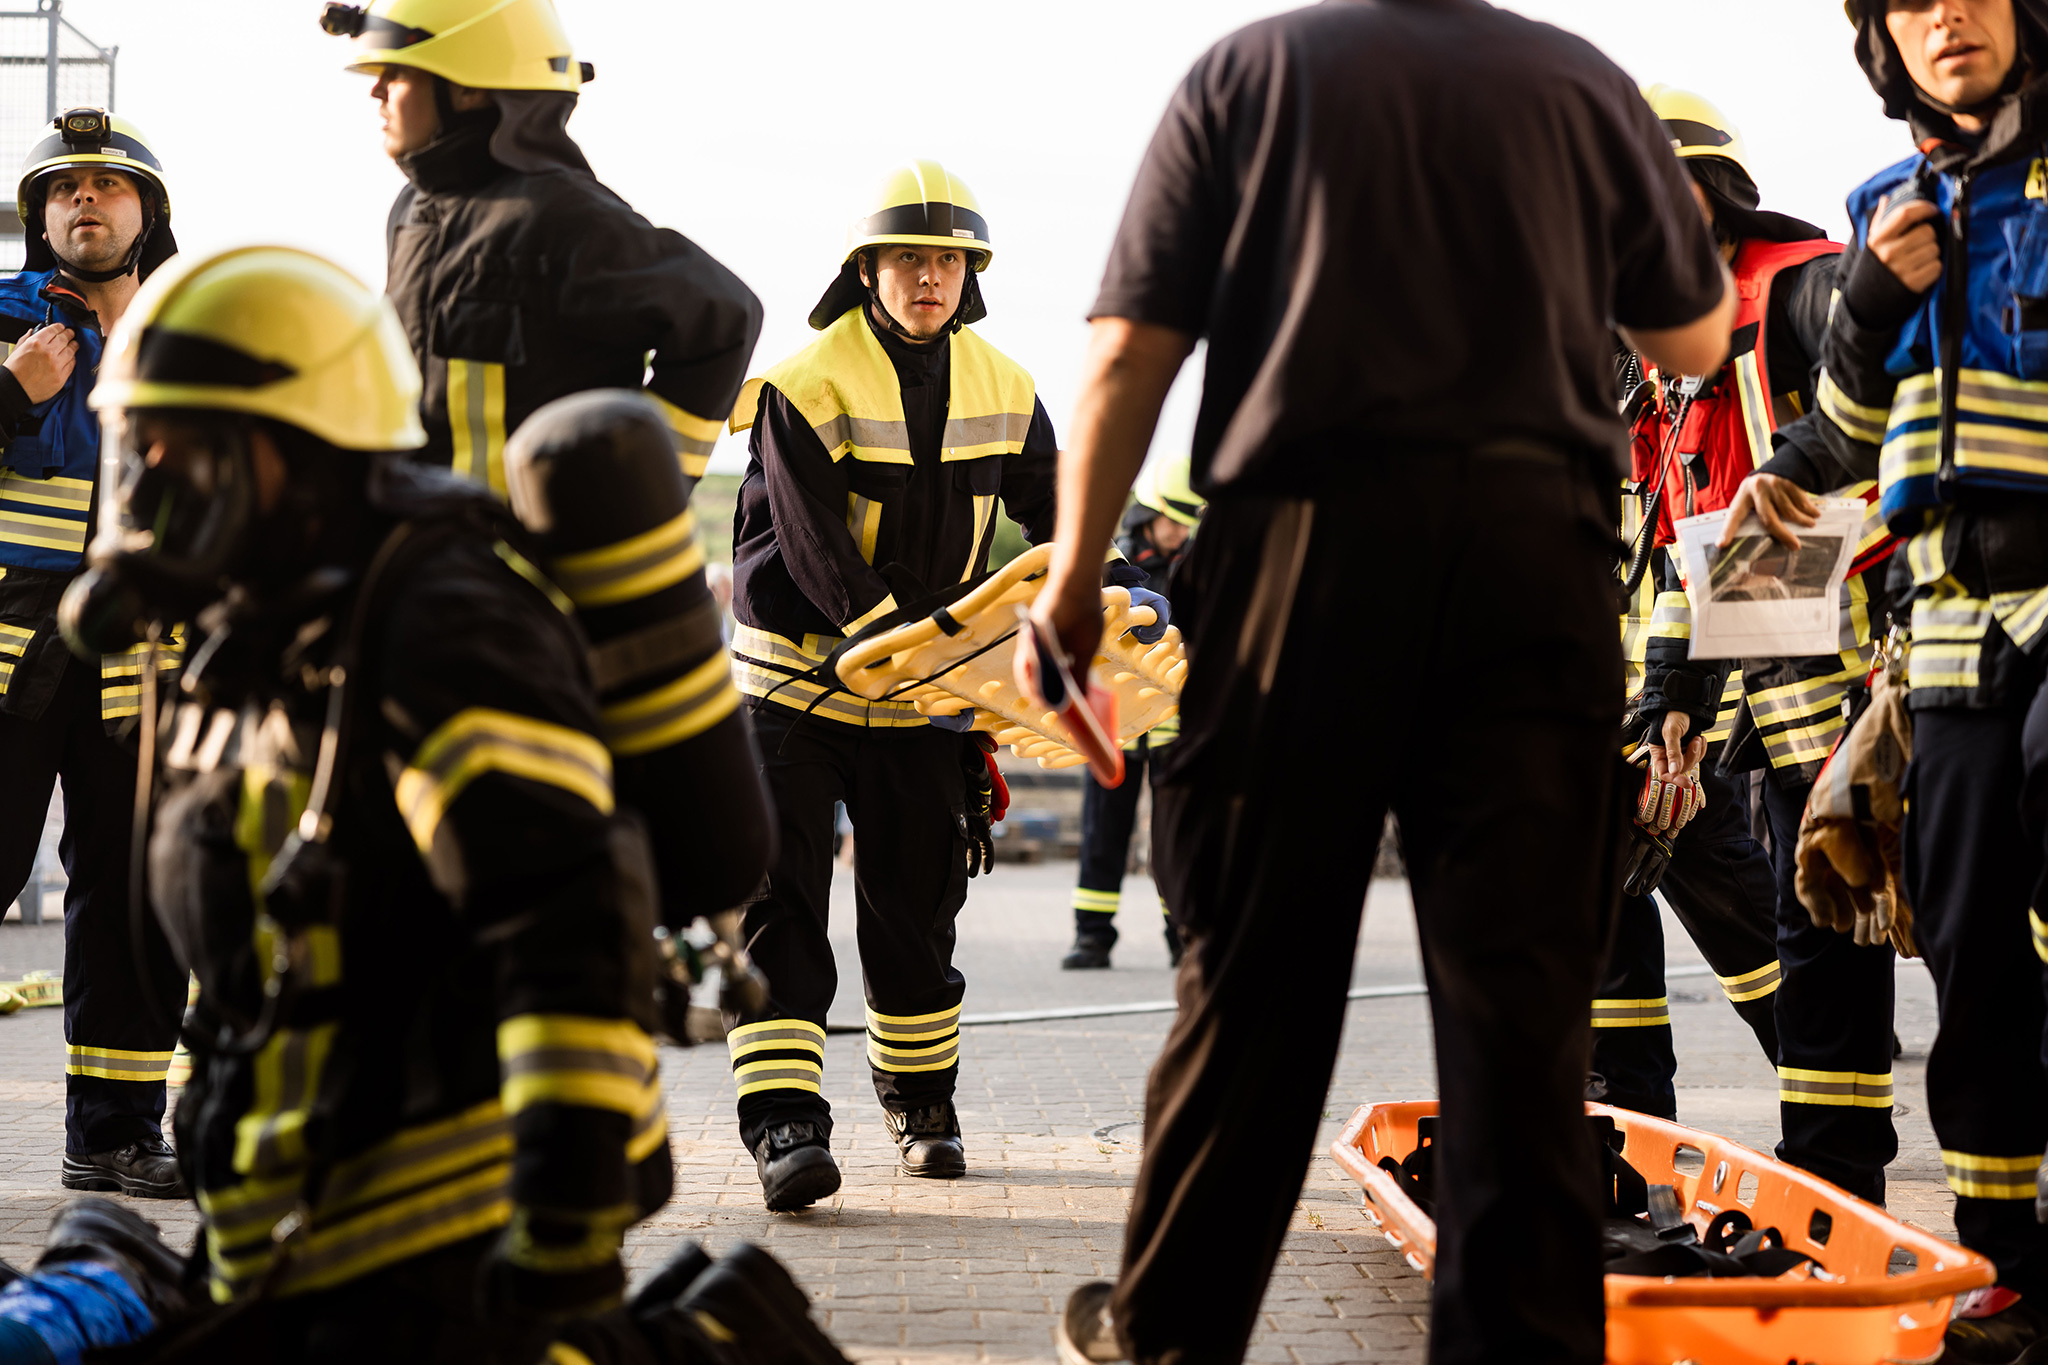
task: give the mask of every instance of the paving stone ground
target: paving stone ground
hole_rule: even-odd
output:
[[[700,1238],[716,1253],[743,1239],[767,1245],[792,1268],[831,1334],[860,1362],[1049,1361],[1052,1313],[1078,1282],[1114,1275],[1138,1148],[1144,1078],[1171,1018],[1160,1013],[967,1029],[959,1100],[972,1172],[958,1183],[897,1177],[856,1034],[828,1039],[825,1078],[846,1185],[833,1200],[801,1215],[766,1215],[752,1164],[735,1137],[731,1078],[722,1049],[662,1050],[678,1185],[673,1201],[629,1237],[629,1260],[643,1272],[662,1261],[682,1238]],[[1311,1169],[1247,1359],[1265,1365],[1422,1360],[1428,1288],[1364,1221],[1354,1186],[1321,1154]],[[1056,964],[1070,934],[1071,861],[1004,867],[973,884],[957,957],[969,981],[968,1012],[1171,999],[1171,980],[1146,881],[1129,880],[1114,971],[1063,974]],[[61,1018],[53,1009],[0,1018],[0,1259],[30,1261],[55,1208],[63,1107]],[[1672,980],[1672,1011],[1680,1052],[1680,1120],[1767,1150],[1776,1139],[1775,1076],[1709,976]],[[1414,995],[1353,1002],[1317,1148],[1319,1155],[1357,1104],[1434,1094],[1426,1001]],[[1926,1119],[1922,1070],[1935,1019],[1925,970],[1901,968],[1898,1026],[1909,1055],[1897,1068],[1901,1156],[1890,1172],[1892,1211],[1942,1236],[1952,1235],[1937,1149]],[[1371,897],[1353,980],[1386,986],[1420,979],[1406,885],[1378,882]],[[61,926],[0,923],[0,979],[61,963]],[[832,902],[843,989],[834,1020],[860,1019],[850,882],[842,873]],[[196,1231],[184,1207],[140,1204],[181,1245]],[[1667,924],[1668,955],[1675,965],[1699,961],[1682,931]]]

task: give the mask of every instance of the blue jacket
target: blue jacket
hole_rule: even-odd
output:
[[[47,298],[43,294],[55,272],[26,272],[0,281],[0,343],[8,348],[38,327],[51,322],[72,327],[79,341],[76,366],[64,389],[15,420],[0,452],[0,566],[68,574],[78,570],[90,533],[99,458],[100,421],[87,405],[105,345],[95,317],[73,293]]]

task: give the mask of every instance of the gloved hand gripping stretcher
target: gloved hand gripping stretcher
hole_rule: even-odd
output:
[[[1052,546],[1041,544],[1016,558],[957,600],[922,617],[848,644],[836,657],[836,673],[843,687],[870,700],[910,701],[923,714],[942,718],[973,710],[972,727],[1046,768],[1067,768],[1088,761],[1059,715],[1029,702],[1015,685],[1014,657],[1018,634],[1018,607],[1029,607],[1044,584]],[[1124,744],[1176,715],[1187,664],[1178,630],[1169,625],[1155,645],[1142,644],[1131,632],[1157,623],[1154,608],[1134,604],[1127,588],[1102,588],[1104,637],[1090,671],[1094,684],[1116,696],[1114,742]]]

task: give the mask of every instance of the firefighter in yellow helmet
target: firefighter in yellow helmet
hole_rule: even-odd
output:
[[[152,794],[147,900],[200,990],[186,1033],[194,1071],[177,1116],[180,1161],[201,1211],[210,1302],[248,1307],[181,1325],[176,1359],[485,1361],[839,1361],[784,1271],[754,1248],[712,1264],[692,1246],[625,1307],[621,1237],[670,1195],[671,1165],[654,1043],[654,888],[640,823],[628,820],[593,676],[599,668],[567,594],[538,565],[540,540],[481,488],[406,458],[423,444],[417,370],[391,304],[326,260],[287,248],[251,247],[172,265],[149,283],[115,335],[92,403],[104,415],[118,486],[104,499],[89,572],[67,593],[62,616],[73,648],[103,651],[191,618],[205,643],[176,698],[143,689]],[[628,394],[673,490],[682,497],[656,413]]]
[[[596,179],[565,126],[593,69],[575,57],[552,0],[377,0],[366,8],[329,3],[321,20],[327,32],[352,39],[348,69],[372,75],[384,122],[384,147],[408,179],[389,216],[387,286],[423,375],[424,457],[504,493],[503,443],[534,410],[557,397],[594,388],[640,388],[660,407],[687,478],[700,477],[744,375],[761,322],[756,297],[733,274],[680,233],[651,225]]]
[[[1051,534],[1057,440],[1029,373],[971,330],[986,311],[977,279],[994,256],[989,226],[973,193],[946,166],[923,159],[890,170],[852,225],[837,273],[809,318],[819,338],[745,387],[732,426],[752,431],[735,524],[734,648],[739,686],[749,698],[779,816],[779,854],[745,922],[753,954],[770,979],[773,1008],[730,1034],[742,1140],[756,1158],[768,1209],[797,1209],[832,1194],[841,1178],[829,1149],[831,1111],[821,1092],[825,1017],[837,984],[826,924],[836,803],[843,802],[854,825],[870,1071],[906,1175],[951,1179],[965,1173],[964,1145],[953,1101],[965,981],[952,964],[954,924],[971,876],[991,865],[992,768],[965,715],[930,721],[907,702],[870,702],[840,690],[824,659],[845,638],[890,624],[901,608],[952,592],[986,572],[999,505],[1035,543]]]
[[[1885,563],[1897,542],[1885,533],[1874,480],[1832,479],[1824,491],[1872,504],[1840,604],[1841,650],[1815,658],[1691,659],[1690,609],[1672,543],[1676,518],[1728,508],[1758,472],[1836,467],[1816,407],[1815,375],[1827,334],[1842,248],[1816,226],[1760,209],[1745,143],[1722,111],[1697,94],[1659,85],[1643,91],[1685,167],[1739,287],[1731,355],[1719,373],[1694,380],[1652,375],[1635,393],[1632,470],[1645,591],[1655,602],[1636,635],[1629,738],[1645,740],[1674,767],[1705,749],[1706,816],[1677,840],[1664,897],[1680,909],[1739,1012],[1770,1000],[1772,1036],[1750,1018],[1779,1069],[1782,1134],[1776,1154],[1876,1203],[1884,1198],[1884,1169],[1898,1149],[1891,1119],[1893,956],[1888,945],[1862,946],[1812,923],[1794,888],[1797,825],[1815,776],[1843,727],[1844,700],[1861,691],[1886,614]],[[1617,952],[1596,1001],[1596,1015],[1664,994],[1656,912],[1645,895],[1625,901]],[[1749,835],[1748,773],[1761,771],[1760,812],[1770,831],[1775,941],[1760,951],[1744,946],[1752,929],[1736,921],[1764,856]],[[1616,1073],[1635,1026],[1599,1028],[1595,1068]]]
[[[151,987],[167,1001],[181,999],[185,986],[159,934],[130,941],[126,892],[135,759],[126,735],[136,722],[139,658],[128,652],[80,661],[63,649],[55,620],[59,595],[80,570],[100,474],[100,424],[87,406],[108,331],[118,322],[143,280],[177,250],[170,228],[171,200],[158,154],[138,126],[101,108],[66,109],[36,140],[22,167],[15,200],[27,243],[23,270],[0,281],[0,338],[9,352],[0,367],[0,907],[15,901],[32,870],[54,786],[61,776],[66,825],[65,1146],[60,1178],[65,1187],[171,1199],[185,1193],[161,1129],[177,1016],[146,1006]]]
[[[1125,746],[1125,781],[1116,788],[1106,788],[1085,772],[1078,882],[1073,897],[1076,939],[1060,965],[1067,970],[1107,969],[1118,934],[1114,920],[1120,906],[1122,882],[1145,774],[1155,771],[1165,748],[1179,733],[1177,716]],[[1154,593],[1168,597],[1170,574],[1188,549],[1206,501],[1190,487],[1191,461],[1185,455],[1152,462],[1141,474],[1115,544],[1127,561],[1145,573],[1145,586]],[[1162,896],[1165,941],[1170,965],[1178,966],[1183,944]]]

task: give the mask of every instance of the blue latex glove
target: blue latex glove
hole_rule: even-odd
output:
[[[952,716],[941,716],[935,715],[927,718],[934,727],[957,733],[965,733],[971,729],[975,716],[975,709],[969,707]]]
[[[1158,617],[1152,625],[1134,627],[1128,632],[1141,643],[1150,646],[1160,642],[1170,622],[1170,608],[1167,598],[1144,588],[1133,586],[1128,589],[1132,607],[1151,607]]]

